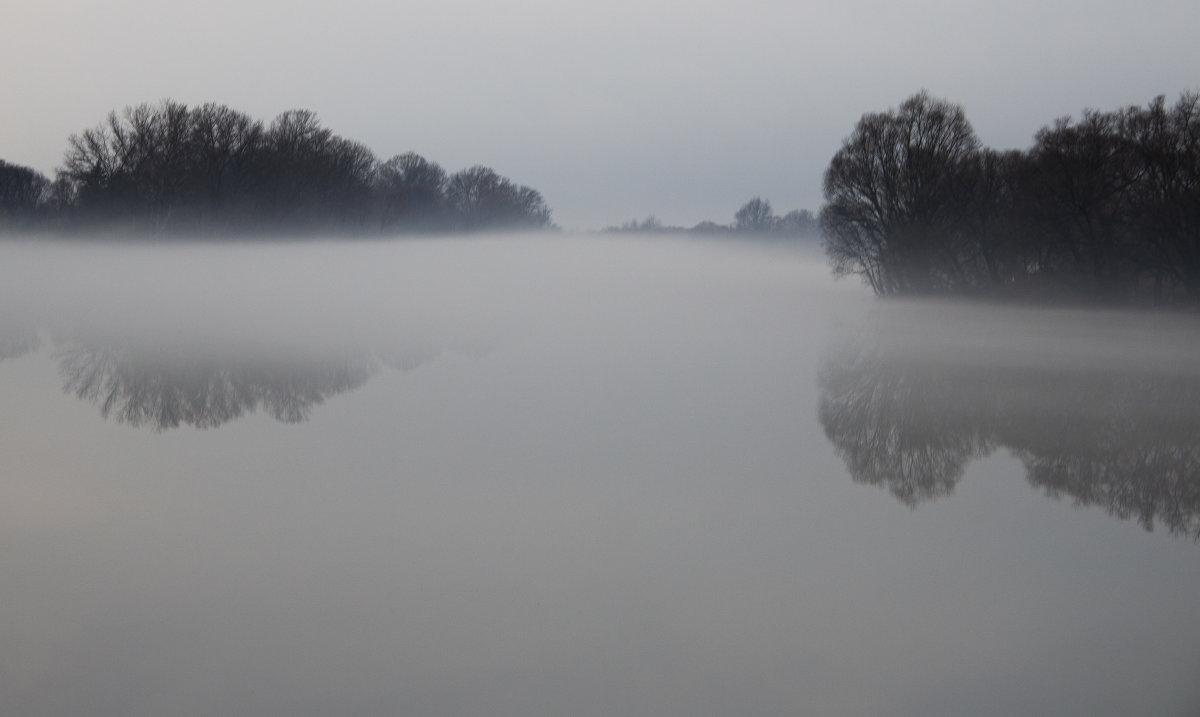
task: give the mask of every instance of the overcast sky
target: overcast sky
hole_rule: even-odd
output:
[[[739,205],[755,195],[769,199],[780,214],[792,208],[819,208],[823,168],[863,112],[887,109],[922,88],[963,105],[983,142],[998,148],[1025,148],[1036,130],[1056,117],[1090,107],[1109,109],[1200,88],[1200,5],[1194,0],[1015,0],[996,2],[846,0],[819,4],[780,0],[606,0],[426,0],[408,1],[223,0],[171,3],[142,0],[5,0],[0,32],[0,158],[51,173],[59,165],[68,135],[96,124],[112,109],[168,97],[191,105],[216,100],[267,121],[288,108],[312,109],[338,134],[364,142],[383,158],[412,149],[452,171],[480,163],[542,192],[560,225],[568,229],[600,228],[653,213],[669,224],[691,225],[705,219],[728,222]]]

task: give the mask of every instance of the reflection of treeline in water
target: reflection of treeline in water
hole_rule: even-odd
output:
[[[98,406],[102,415],[138,428],[144,426],[162,430],[186,425],[210,429],[260,409],[280,422],[297,423],[308,419],[311,408],[332,396],[360,387],[373,373],[372,363],[365,357],[353,356],[344,359],[312,361],[226,360],[150,357],[103,346],[74,346],[58,354],[65,390]]]
[[[337,135],[321,125],[314,113],[303,110],[286,111],[268,125],[221,104],[190,107],[170,100],[155,105],[143,104],[110,114],[104,123],[70,137],[63,164],[53,181],[31,169],[0,162],[0,229],[106,230],[156,234],[182,232],[299,232],[392,233],[544,228],[550,226],[550,211],[538,190],[516,184],[481,165],[451,174],[413,152],[381,161],[364,145]]]
[[[383,367],[407,373],[437,358],[442,350],[385,336],[376,342],[331,353],[296,347],[240,347],[234,338],[214,342],[227,350],[212,350],[210,342],[181,341],[178,337],[152,342],[132,340],[120,332],[83,331],[58,328],[41,330],[29,317],[0,304],[0,362],[36,352],[43,345],[42,332],[48,333],[64,391],[95,405],[103,416],[124,424],[161,431],[181,427],[212,428],[260,411],[281,422],[296,423],[308,420],[313,409],[335,395],[357,389]],[[453,347],[455,353],[478,357],[487,346],[474,341]]]
[[[824,178],[825,205],[820,217],[829,257],[837,273],[859,275],[879,294],[963,293],[1016,294],[1136,302],[1200,301],[1200,93],[1190,92],[1170,106],[1161,96],[1148,104],[1106,112],[1087,109],[1079,119],[1063,118],[1040,130],[1027,151],[999,151],[982,147],[961,107],[920,92],[895,109],[864,115],[831,161]]]
[[[855,481],[884,487],[910,507],[951,493],[969,463],[1003,446],[1023,462],[1029,482],[1053,497],[1069,496],[1079,505],[1100,507],[1122,519],[1135,519],[1148,530],[1158,523],[1172,533],[1200,537],[1200,378],[1190,372],[1146,370],[1043,368],[1031,363],[985,366],[917,358],[859,347],[839,355],[822,373],[819,417],[826,434]]]
[[[216,427],[260,410],[278,421],[294,424],[309,420],[312,409],[332,397],[361,387],[383,365],[406,373],[435,358],[439,351],[417,347],[395,347],[343,351],[337,355],[239,355],[236,351],[221,355],[175,347],[171,350],[150,349],[119,341],[76,340],[68,342],[56,355],[65,391],[95,405],[103,416],[134,427],[147,427],[159,431],[186,426],[205,429]]]

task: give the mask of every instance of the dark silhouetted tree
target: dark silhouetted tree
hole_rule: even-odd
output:
[[[943,290],[962,286],[966,281],[960,250],[954,243],[962,229],[961,217],[966,200],[963,177],[970,161],[979,148],[979,142],[961,107],[931,97],[925,91],[908,99],[896,110],[864,115],[830,163],[824,178],[824,192],[827,203],[820,213],[827,253],[837,274],[862,276],[878,294]]]
[[[223,105],[209,103],[189,110],[184,104],[166,100],[155,105],[142,104],[111,113],[102,124],[71,136],[55,182],[44,187],[39,202],[44,214],[68,217],[79,229],[99,227],[114,231],[159,235],[170,232],[219,231],[364,233],[456,229],[528,229],[550,226],[550,211],[538,191],[512,182],[481,166],[447,177],[444,169],[412,152],[379,163],[366,145],[335,135],[309,110],[291,110],[278,115],[269,127]]]
[[[256,175],[257,165],[264,149],[265,129],[261,122],[223,105],[208,103],[192,110],[189,155],[191,164],[195,221],[204,228],[227,229],[244,225],[250,221],[256,210],[255,202],[262,187],[262,178]]]
[[[377,197],[381,228],[385,231],[419,231],[445,228],[446,219],[445,194],[447,182],[447,174],[439,165],[411,152],[391,157],[376,168],[374,184]]]
[[[24,229],[34,224],[39,219],[48,200],[51,189],[51,183],[49,179],[33,169],[0,160],[0,231],[7,229]]]
[[[972,287],[997,290],[1001,287],[1026,286],[1031,275],[1037,272],[1043,261],[1041,248],[1023,214],[1023,179],[1028,163],[1025,155],[1018,151],[1000,152],[985,148],[968,159],[962,180],[967,199],[961,215],[960,247],[957,251],[964,275]]]
[[[1130,108],[1122,114],[1121,130],[1136,155],[1137,180],[1128,190],[1129,216],[1138,249],[1140,269],[1152,280],[1157,299],[1167,298],[1180,287],[1192,301],[1200,300],[1200,92],[1184,93],[1173,107],[1168,108],[1161,95],[1143,108]]]
[[[121,114],[111,113],[105,123],[71,137],[54,190],[60,202],[71,206],[83,221],[102,221],[119,224],[120,228],[154,232],[188,230],[213,220],[215,215],[228,216],[232,199],[247,200],[253,164],[261,147],[261,125],[223,106],[207,105],[191,110],[177,102],[165,101],[156,105],[143,104],[125,109]]]
[[[550,211],[539,192],[526,186],[515,184],[488,167],[477,166],[452,174],[447,182],[446,195],[455,227],[464,230],[495,229],[520,229],[543,228],[550,226]]]
[[[1107,300],[1125,297],[1133,288],[1136,280],[1134,238],[1130,221],[1129,204],[1130,192],[1138,179],[1139,169],[1133,145],[1120,131],[1121,118],[1118,114],[1087,110],[1079,121],[1063,118],[1038,132],[1029,156],[1032,168],[1029,178],[1032,183],[1026,194],[1031,218],[1038,226],[1046,249],[1042,271],[1054,274],[1063,281],[1086,280],[1094,296]]]
[[[375,164],[375,157],[364,145],[337,136],[321,125],[315,113],[305,110],[292,110],[281,114],[272,123],[266,134],[266,149],[260,159],[260,177],[268,198],[272,225],[281,229],[309,229],[324,230],[350,227],[362,230],[370,203]]]

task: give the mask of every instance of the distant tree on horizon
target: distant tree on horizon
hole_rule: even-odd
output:
[[[776,231],[782,234],[789,235],[817,236],[820,232],[820,225],[815,215],[809,209],[791,210],[777,221]]]
[[[820,227],[813,213],[807,209],[790,211],[783,218],[775,215],[768,200],[756,197],[743,205],[736,213],[732,224],[722,224],[709,220],[704,220],[689,228],[664,224],[656,215],[649,215],[640,222],[635,219],[620,225],[607,227],[604,231],[611,233],[677,234],[686,233],[709,236],[752,236],[766,238],[780,238],[815,237],[819,235]]]
[[[773,231],[778,223],[778,219],[774,214],[770,202],[759,197],[754,197],[735,212],[733,227],[735,231],[746,233],[764,234]]]

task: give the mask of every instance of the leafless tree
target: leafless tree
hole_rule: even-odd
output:
[[[550,211],[539,192],[527,186],[515,184],[488,167],[476,166],[451,175],[447,183],[446,196],[457,227],[464,230],[495,229],[543,228],[550,226]]]
[[[447,174],[440,166],[413,152],[394,156],[375,169],[375,184],[381,228],[386,231],[414,230],[419,231],[437,229],[444,221],[445,190],[447,182]]]
[[[774,230],[778,223],[778,219],[774,214],[770,202],[756,196],[738,209],[735,216],[733,225],[736,231],[755,234],[765,234]]]
[[[826,239],[826,251],[837,274],[861,276],[880,294],[947,289],[964,284],[963,268],[952,246],[964,202],[962,176],[971,157],[978,151],[980,144],[962,108],[921,92],[902,103],[898,109],[864,115],[832,160],[823,178],[826,204],[821,213],[821,226]]]
[[[35,222],[48,199],[51,185],[50,180],[40,173],[30,168],[5,162],[0,159],[0,230],[27,227]]]

